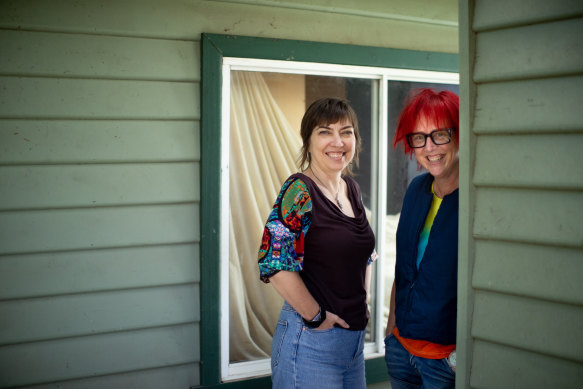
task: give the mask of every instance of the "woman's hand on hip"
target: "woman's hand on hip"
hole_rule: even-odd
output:
[[[328,311],[326,311],[326,318],[319,327],[316,328],[316,330],[323,330],[328,329],[332,327],[337,324],[339,326],[343,328],[348,329],[349,325],[341,318],[337,315]]]

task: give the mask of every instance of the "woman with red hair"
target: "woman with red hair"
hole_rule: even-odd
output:
[[[396,237],[396,266],[385,339],[385,357],[393,389],[426,388],[455,388],[456,319],[457,311],[458,208],[459,166],[459,98],[455,93],[448,91],[437,92],[430,89],[420,89],[411,94],[399,117],[393,146],[403,143],[406,154],[415,155],[418,165],[428,172],[415,178],[408,187],[404,199]]]

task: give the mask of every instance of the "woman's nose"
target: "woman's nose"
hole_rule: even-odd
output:
[[[341,136],[339,135],[341,134],[334,134],[333,143],[335,145],[343,145],[343,141]]]
[[[429,151],[433,150],[436,146],[434,142],[433,141],[433,140],[430,136],[426,138],[426,142],[424,146],[424,150],[425,149]]]

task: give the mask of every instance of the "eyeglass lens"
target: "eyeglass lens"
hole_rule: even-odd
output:
[[[450,129],[440,129],[432,131],[430,134],[420,133],[422,132],[412,133],[407,135],[407,140],[410,147],[415,148],[420,148],[425,146],[427,137],[431,137],[434,144],[439,145],[446,144],[451,141],[451,134]]]

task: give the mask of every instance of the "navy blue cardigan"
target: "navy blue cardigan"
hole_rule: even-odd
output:
[[[416,265],[419,237],[432,201],[431,186],[434,178],[428,173],[415,177],[406,192],[397,231],[397,254],[395,275],[396,291],[396,325],[399,331],[399,335],[405,338],[424,340],[444,345],[456,344],[457,284],[458,234],[458,217],[459,199],[458,190],[444,197],[434,221],[424,255],[418,271]]]

